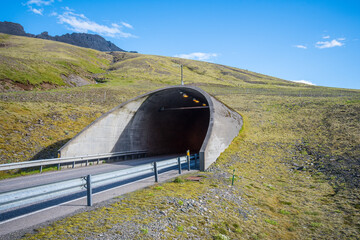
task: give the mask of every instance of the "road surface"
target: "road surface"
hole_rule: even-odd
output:
[[[124,181],[93,189],[93,207],[87,207],[86,204],[87,203],[85,191],[68,196],[24,207],[14,209],[0,214],[0,239],[13,239],[13,232],[26,232],[28,228],[50,221],[59,219],[77,211],[96,207],[97,204],[123,194],[138,190],[154,184],[154,175],[145,175],[129,180]],[[130,167],[155,161],[165,160],[177,156],[163,156],[161,157],[151,157],[97,165],[72,169],[66,169],[54,172],[49,172],[0,181],[0,193],[18,189],[70,179],[85,176],[89,174],[96,174],[119,170]],[[159,182],[164,182],[179,175],[177,169],[159,172]],[[182,173],[188,173],[184,168]],[[189,172],[195,172],[194,170]]]

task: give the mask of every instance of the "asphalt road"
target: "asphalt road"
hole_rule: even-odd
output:
[[[0,214],[0,233],[1,239],[10,239],[13,237],[11,234],[48,221],[52,221],[58,219],[81,209],[90,208],[86,206],[86,193],[84,191],[78,193],[27,206],[14,209]],[[113,171],[151,162],[165,160],[177,156],[163,156],[161,157],[151,157],[124,161],[113,163],[96,165],[72,169],[65,169],[60,171],[50,172],[0,181],[0,193],[59,181],[81,177],[91,174],[91,175]],[[108,200],[125,193],[131,192],[155,184],[153,174],[147,174],[135,178],[96,188],[93,189],[93,205]],[[159,172],[159,182],[163,182],[178,176],[178,169],[165,169]],[[189,172],[184,170],[183,174]]]

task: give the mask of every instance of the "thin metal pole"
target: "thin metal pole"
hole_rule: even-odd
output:
[[[234,185],[235,171],[235,169],[233,169],[232,183],[232,187]]]
[[[91,179],[91,175],[87,175],[86,181],[87,183],[86,182],[87,186],[86,186],[87,188],[87,206],[92,206],[92,192]]]
[[[154,162],[154,168],[155,182],[158,182],[158,175],[157,164],[158,163]]]
[[[181,63],[180,67],[181,65],[181,85],[184,85],[183,78],[183,66]]]
[[[187,161],[188,167],[188,171],[190,171],[190,150],[187,150]]]
[[[43,167],[41,164],[40,169],[40,173],[42,173]]]
[[[58,163],[57,168],[57,170],[61,170],[61,166],[60,163]]]
[[[180,157],[177,158],[178,162],[178,168],[179,174],[182,174],[181,163]]]

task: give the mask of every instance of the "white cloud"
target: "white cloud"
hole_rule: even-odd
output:
[[[173,56],[176,57],[188,59],[191,59],[196,60],[205,61],[218,56],[218,54],[214,53],[209,53],[193,52],[195,53],[185,54],[180,54]]]
[[[35,5],[39,7],[43,6],[47,6],[51,5],[54,1],[55,0],[30,0],[25,3],[27,4],[22,4],[27,6],[29,10],[30,11],[34,13],[39,15],[43,15],[43,13],[44,9],[40,8],[33,8],[33,5]]]
[[[293,82],[301,83],[309,85],[315,85],[315,84],[309,81],[303,80],[293,80]]]
[[[43,15],[43,9],[40,9],[32,8],[30,5],[29,10],[34,13],[39,15]]]
[[[130,24],[125,22],[121,22],[121,24],[127,28],[133,29],[133,26]]]
[[[318,41],[315,46],[316,47],[320,49],[327,48],[340,47],[344,45],[345,44],[339,41],[343,41],[341,39],[335,40],[337,39],[334,39],[330,41]]]
[[[25,4],[29,6],[34,4],[38,6],[47,6],[51,5],[54,1],[54,0],[30,0]]]
[[[74,12],[75,10],[70,8],[66,6],[67,7],[63,7],[64,10]]]
[[[326,36],[321,37],[324,39],[329,39],[331,37],[328,35]]]
[[[307,49],[307,47],[303,45],[295,45],[294,47],[302,49]]]
[[[122,37],[126,38],[131,37],[137,37],[129,33],[123,32],[120,25],[114,24],[110,25],[112,26],[107,26],[99,24],[90,20],[83,14],[77,14],[72,11],[69,11],[72,9],[66,8],[67,11],[60,15],[58,15],[58,19],[60,24],[64,24],[68,25],[69,29],[76,32],[85,32],[83,33],[91,32],[96,33],[100,35],[112,37]]]
[[[336,40],[342,41],[346,40],[346,38],[339,38]]]
[[[46,16],[57,17],[58,23],[66,25],[68,29],[77,32],[82,32],[86,33],[90,32],[101,35],[110,37],[119,38],[117,37],[127,38],[132,37],[136,38],[137,36],[127,32],[124,32],[123,29],[126,28],[133,29],[133,27],[130,23],[122,22],[119,24],[113,23],[109,25],[105,25],[99,24],[89,19],[83,14],[74,13],[76,11],[72,9],[66,6],[67,7],[62,7],[63,13],[59,13],[54,11]],[[29,0],[23,5],[28,7],[29,11],[39,15],[43,15],[44,9],[38,7],[44,6],[48,6],[52,4],[55,0]],[[39,6],[36,8],[32,7],[34,6]],[[61,2],[61,0],[57,0],[57,1]]]

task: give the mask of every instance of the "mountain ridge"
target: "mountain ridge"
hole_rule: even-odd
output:
[[[47,31],[42,32],[41,34],[35,35],[30,33],[26,33],[23,26],[18,23],[9,22],[5,21],[0,23],[0,33],[10,34],[13,35],[44,39],[49,40],[67,43],[73,45],[82,47],[89,48],[101,51],[114,51],[127,52],[120,48],[113,43],[96,34],[80,33],[75,33],[60,35],[53,36],[49,35]]]

